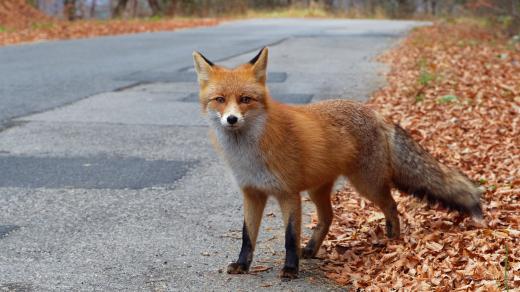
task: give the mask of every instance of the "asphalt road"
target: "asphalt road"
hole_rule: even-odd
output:
[[[228,263],[236,258],[240,247],[241,197],[229,174],[208,143],[206,122],[199,112],[191,55],[192,50],[200,50],[210,59],[232,65],[248,60],[263,46],[270,46],[269,83],[273,96],[285,102],[306,103],[329,98],[353,98],[363,100],[383,82],[384,67],[372,58],[390,46],[411,28],[422,23],[403,21],[334,20],[288,20],[254,20],[225,23],[216,27],[167,32],[10,46],[0,49],[0,290],[15,291],[232,291],[264,289],[271,290],[342,290],[324,279],[318,267],[319,260],[303,261],[300,280],[281,282],[276,275],[283,262],[283,228],[277,207],[271,202],[266,212],[254,264],[272,267],[269,271],[254,275],[232,276],[222,273]],[[312,206],[305,202],[305,213],[312,211]]]

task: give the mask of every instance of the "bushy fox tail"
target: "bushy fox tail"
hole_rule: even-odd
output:
[[[399,126],[395,125],[393,137],[393,141],[389,141],[391,152],[391,161],[393,173],[392,180],[395,187],[402,191],[420,198],[424,197],[431,203],[439,202],[447,208],[454,209],[472,216],[476,219],[482,219],[482,211],[480,203],[481,191],[464,175],[456,170],[447,167],[439,162],[418,144]]]

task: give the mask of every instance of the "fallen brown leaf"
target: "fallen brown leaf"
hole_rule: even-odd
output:
[[[249,273],[253,273],[251,274],[257,273],[264,272],[272,269],[272,267],[260,265],[256,266],[254,266],[250,268]]]

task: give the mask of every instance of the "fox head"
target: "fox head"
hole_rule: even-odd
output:
[[[194,62],[200,88],[199,97],[202,110],[208,117],[213,126],[221,128],[227,131],[239,131],[257,123],[261,120],[265,120],[265,115],[269,100],[269,94],[266,85],[266,74],[268,54],[268,48],[263,48],[256,56],[247,63],[243,64],[231,69],[214,64],[197,51],[193,53]]]

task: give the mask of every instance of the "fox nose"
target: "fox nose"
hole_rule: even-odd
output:
[[[236,123],[238,120],[238,118],[236,116],[232,115],[231,115],[227,117],[227,122],[232,125]]]

